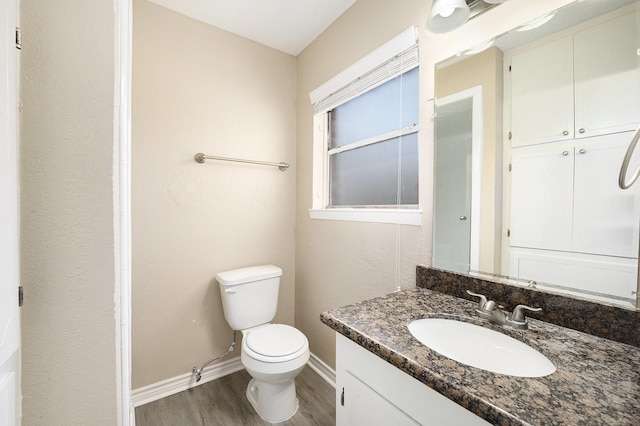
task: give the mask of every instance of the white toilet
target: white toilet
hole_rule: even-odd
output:
[[[241,354],[241,362],[252,377],[246,392],[247,398],[261,418],[272,423],[285,421],[296,413],[298,406],[295,385],[295,377],[302,371],[310,356],[308,341],[305,335],[295,328],[287,325],[270,323],[276,314],[280,278],[283,272],[278,266],[264,265],[218,273],[215,278],[219,283],[225,318],[232,329],[241,331],[243,335]]]

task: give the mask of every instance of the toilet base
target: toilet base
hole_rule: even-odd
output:
[[[291,380],[275,383],[267,383],[253,378],[248,384],[246,392],[246,396],[254,409],[260,416],[264,420],[271,423],[277,423],[285,421],[292,417],[297,412],[298,406],[298,400],[296,397],[295,380]]]

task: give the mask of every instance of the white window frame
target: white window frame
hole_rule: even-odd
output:
[[[312,207],[309,211],[311,219],[335,220],[415,225],[422,226],[422,211],[418,208],[387,207],[343,208],[327,207],[329,198],[328,191],[329,185],[328,156],[328,111],[356,97],[362,93],[386,82],[417,66],[417,28],[411,27],[310,93],[310,98],[314,107],[313,130],[313,152]],[[397,69],[395,73],[388,70],[388,78],[378,80],[371,86],[360,78],[406,52],[414,50],[416,64],[403,69],[402,61],[396,65]],[[418,125],[397,130],[391,133],[397,136],[416,132]],[[346,150],[342,147],[334,150]],[[382,135],[386,138],[390,134]]]

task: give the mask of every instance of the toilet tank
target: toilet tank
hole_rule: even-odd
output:
[[[216,278],[219,284],[225,318],[232,329],[237,330],[243,330],[270,322],[275,316],[277,308],[280,278],[282,274],[282,269],[273,265],[263,265],[217,273]]]

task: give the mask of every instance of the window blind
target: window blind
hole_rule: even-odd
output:
[[[352,99],[360,94],[372,89],[419,65],[417,32],[415,27],[411,27],[327,82],[310,93],[310,98],[314,108],[314,114],[325,112]]]

